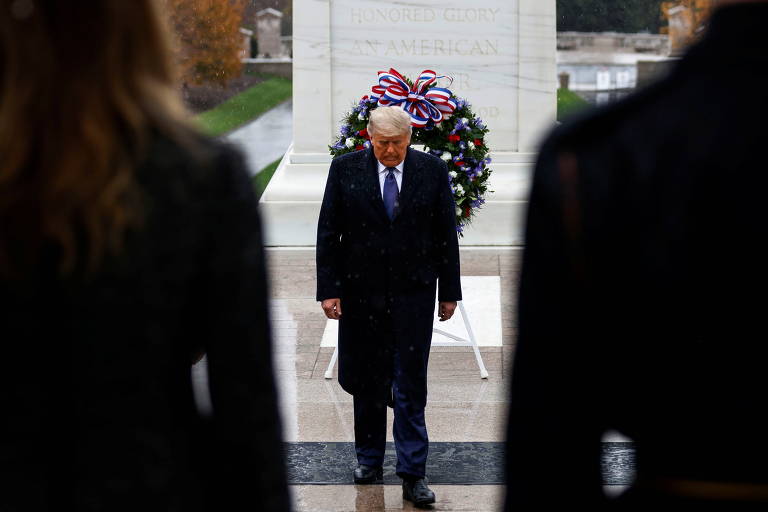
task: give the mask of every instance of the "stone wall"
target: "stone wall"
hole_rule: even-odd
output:
[[[632,34],[609,32],[598,33],[578,32],[557,32],[557,48],[564,51],[573,50],[608,51],[638,53],[650,53],[665,55],[669,55],[669,36],[659,34]]]
[[[263,59],[248,59],[244,64],[244,69],[249,72],[254,72],[264,74],[269,74],[278,76],[289,79],[292,79],[292,62],[288,60],[279,61]]]

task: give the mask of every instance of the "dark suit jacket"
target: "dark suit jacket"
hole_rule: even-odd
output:
[[[768,236],[766,141],[768,46],[764,26],[768,18],[768,4],[727,7],[717,13],[704,40],[691,50],[668,79],[619,103],[561,127],[546,141],[539,157],[531,195],[519,301],[519,338],[513,367],[507,465],[509,483],[507,511],[582,506],[594,511],[603,501],[601,490],[601,435],[608,429],[618,430],[636,441],[638,485],[621,503],[675,501],[659,489],[666,479],[768,483],[765,402],[766,385],[765,301],[758,295],[768,288],[768,253],[763,242]]]
[[[318,224],[317,253],[317,301],[341,297],[343,314],[340,329],[340,384],[353,394],[362,381],[386,383],[388,369],[382,366],[387,355],[377,352],[382,345],[374,340],[376,326],[367,320],[372,311],[396,310],[393,318],[398,324],[414,326],[400,340],[404,347],[416,346],[415,356],[427,361],[435,301],[435,286],[438,282],[440,301],[461,301],[459,254],[454,202],[445,163],[432,155],[409,149],[405,158],[399,212],[392,222],[387,216],[383,204],[376,160],[372,149],[339,156],[331,164]]]
[[[239,153],[211,141],[197,140],[198,157],[162,137],[156,137],[137,175],[146,200],[146,222],[141,232],[131,234],[120,257],[111,257],[96,275],[57,278],[54,261],[41,261],[35,275],[20,282],[0,281],[0,324],[3,330],[3,367],[0,373],[0,455],[0,510],[186,511],[251,509],[280,511],[289,509],[271,358],[265,270],[256,197]],[[190,379],[190,357],[200,346],[207,349],[213,417],[203,418],[196,411]]]

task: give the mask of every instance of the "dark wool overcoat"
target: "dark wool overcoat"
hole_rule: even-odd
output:
[[[96,273],[86,274],[79,268],[66,278],[58,275],[56,250],[47,251],[26,277],[0,279],[0,317],[3,367],[0,373],[0,511],[43,511],[51,510],[196,512],[243,509],[278,512],[290,510],[271,357],[266,275],[257,202],[249,175],[238,152],[217,142],[200,138],[193,152],[157,135],[148,141],[148,151],[136,174],[143,198],[143,228],[130,233],[119,255],[109,256]],[[196,408],[191,379],[191,357],[202,349],[207,352],[212,415]]]
[[[678,64],[666,79],[620,102],[564,124],[545,142],[537,164],[531,197],[519,299],[519,336],[513,364],[507,452],[507,510],[599,510],[608,505],[602,483],[636,482],[614,505],[616,510],[652,510],[659,507],[680,510],[766,510],[768,499],[766,392],[768,388],[765,291],[768,286],[768,175],[766,134],[768,66],[768,3],[727,6],[714,14],[706,35]],[[628,446],[601,445],[602,435],[614,429],[635,441],[636,478],[602,452],[627,453]]]
[[[397,352],[401,365],[419,384],[426,398],[426,371],[432,332],[436,286],[440,302],[461,300],[459,253],[455,219],[455,206],[445,163],[434,156],[409,148],[404,164],[398,211],[392,222],[387,216],[382,198],[376,158],[370,148],[336,158],[331,164],[318,224],[317,253],[317,301],[340,297],[342,313],[339,328],[339,382],[345,390],[353,394],[362,392],[387,393],[391,382],[393,353]]]

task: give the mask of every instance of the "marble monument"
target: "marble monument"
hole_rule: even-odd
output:
[[[261,200],[268,246],[311,246],[315,244],[317,218],[324,189],[330,157],[327,146],[335,141],[342,116],[377,83],[377,71],[393,68],[412,78],[425,68],[452,77],[451,91],[471,102],[474,112],[485,121],[491,131],[487,138],[493,157],[490,193],[483,209],[460,242],[464,245],[518,245],[522,243],[522,223],[535,153],[543,135],[554,126],[556,115],[556,33],[555,0],[483,0],[471,3],[460,0],[416,0],[409,2],[370,0],[294,0],[293,123],[293,142]]]

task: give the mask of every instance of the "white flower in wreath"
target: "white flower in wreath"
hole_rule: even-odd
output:
[[[366,120],[366,118],[364,114],[360,113],[358,116],[358,120]]]
[[[456,207],[455,211],[457,216],[461,216],[463,212],[462,212],[461,208],[457,207]]]
[[[469,124],[469,120],[466,118],[461,118],[461,122],[465,125],[468,125]]]
[[[450,152],[445,151],[441,156],[441,159],[447,162],[452,160],[452,156]]]
[[[455,179],[456,177],[457,179],[458,173],[455,171],[450,171],[449,174],[450,177]]]
[[[475,144],[471,141],[468,144],[469,149],[471,150],[475,150],[476,148]]]
[[[464,195],[465,192],[461,184],[457,184],[455,188],[457,195],[461,196]]]
[[[353,139],[351,138],[347,138],[345,144],[347,148],[353,148],[355,145],[355,143]]]

